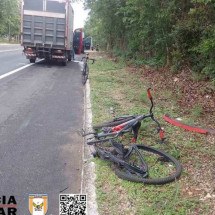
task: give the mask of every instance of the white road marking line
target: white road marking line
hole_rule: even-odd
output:
[[[14,44],[6,43],[0,43],[0,46],[6,46],[4,45],[11,46],[15,46],[19,45],[20,47],[20,44],[18,43]]]
[[[28,67],[29,67],[35,63],[31,63],[26,65],[11,71],[12,72],[9,72],[0,76],[0,80],[15,73]],[[43,60],[43,59],[40,60],[36,62],[39,62]]]
[[[9,52],[21,50],[23,49],[15,49],[11,50],[12,49],[8,50],[0,50],[0,53],[5,52]]]
[[[34,63],[29,63],[31,64],[28,64],[19,68],[7,73],[0,76],[0,80],[15,73],[19,71],[32,65]]]

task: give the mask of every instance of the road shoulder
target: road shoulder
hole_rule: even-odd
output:
[[[82,188],[82,192],[83,194],[87,194],[87,207],[88,215],[98,215],[97,205],[96,198],[96,194],[95,181],[96,177],[95,170],[95,163],[91,160],[93,159],[91,151],[92,153],[93,148],[85,144],[87,138],[83,138],[84,143],[83,146],[84,150],[82,151],[84,152],[83,159],[83,167]],[[84,97],[85,95],[84,102],[84,106],[85,111],[84,118],[84,130],[89,133],[92,129],[92,114],[90,98],[90,85],[88,80],[84,89]]]

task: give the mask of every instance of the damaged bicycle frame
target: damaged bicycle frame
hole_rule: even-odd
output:
[[[93,137],[88,139],[87,142],[88,145],[94,145],[96,152],[93,156],[97,155],[103,159],[107,160],[112,161],[115,167],[115,173],[120,177],[124,179],[137,182],[141,182],[147,184],[165,184],[173,181],[180,177],[182,171],[182,167],[180,163],[175,158],[161,150],[152,148],[152,147],[141,144],[133,144],[129,147],[125,148],[125,146],[121,143],[114,140],[123,134],[132,130],[134,135],[133,142],[136,142],[141,124],[141,120],[142,121],[147,118],[151,118],[157,125],[157,131],[159,132],[161,141],[163,143],[165,138],[164,137],[164,132],[159,123],[154,117],[152,110],[154,106],[152,95],[151,97],[150,87],[147,91],[148,98],[150,99],[151,103],[149,114],[146,115],[124,116],[116,118],[113,121],[104,123],[101,125],[94,127],[101,128],[102,132],[83,133],[83,136],[92,135],[93,133]],[[175,172],[170,175],[163,177],[161,176],[157,178],[149,178],[149,168],[146,161],[144,160],[144,156],[140,153],[144,151],[149,152],[155,155],[157,155],[165,160],[173,163],[175,167]],[[110,142],[114,150],[111,151],[104,149],[103,144],[105,142]],[[132,153],[136,154],[140,163],[136,164],[130,160]],[[88,141],[91,139],[97,139],[95,140]],[[112,123],[116,126],[111,126]],[[107,127],[104,125],[109,125]]]
[[[89,135],[89,134],[93,134],[96,139],[99,139],[108,137],[112,137],[113,139],[125,133],[130,131],[131,128],[133,132],[133,137],[131,141],[131,142],[135,143],[137,140],[139,130],[141,126],[141,121],[142,121],[147,118],[151,118],[157,125],[157,130],[159,134],[160,138],[160,142],[163,143],[165,139],[164,135],[164,131],[161,127],[160,123],[154,118],[153,110],[154,104],[153,99],[151,93],[151,88],[147,88],[147,94],[149,99],[151,103],[151,108],[150,106],[149,114],[123,116],[115,118],[112,122],[116,122],[113,124],[118,124],[114,126],[106,126],[104,125],[109,123],[105,123],[99,126],[93,126],[95,130],[96,129],[100,127],[102,131],[102,132],[99,133],[95,132],[87,133],[87,134],[83,133],[83,136]]]

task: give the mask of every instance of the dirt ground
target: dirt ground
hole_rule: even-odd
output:
[[[202,126],[205,126],[212,129],[215,129],[215,86],[207,80],[195,80],[190,70],[189,69],[183,70],[177,74],[173,74],[170,70],[166,69],[158,69],[156,70],[145,67],[145,68],[141,69],[143,74],[143,78],[145,78],[154,85],[158,89],[164,90],[165,89],[171,90],[174,95],[179,94],[180,98],[177,99],[177,103],[181,108],[183,114],[189,114],[191,110],[198,106],[199,108],[199,118],[198,120],[202,122]]]

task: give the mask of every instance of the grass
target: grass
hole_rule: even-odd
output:
[[[192,108],[191,112],[192,118],[196,119],[200,117],[203,111],[203,109],[200,105],[196,105]]]
[[[161,186],[152,186],[125,181],[118,178],[114,173],[110,167],[110,163],[95,158],[97,176],[96,183],[99,212],[102,215],[110,214],[119,215],[130,215],[134,214],[141,215],[170,215],[174,214],[185,215],[192,215],[196,214],[207,215],[212,214],[211,207],[214,205],[209,201],[202,202],[199,198],[205,195],[205,190],[197,194],[198,182],[195,174],[201,170],[204,159],[211,159],[215,152],[208,152],[207,146],[203,145],[205,139],[201,135],[185,132],[179,128],[166,124],[162,120],[163,114],[168,113],[176,115],[180,110],[176,103],[176,98],[169,90],[152,92],[155,102],[155,116],[164,125],[167,138],[167,144],[159,145],[154,144],[158,141],[158,135],[151,135],[154,131],[151,121],[142,123],[139,142],[142,142],[142,135],[147,145],[153,145],[167,151],[182,162],[184,170],[180,180],[173,183]],[[98,58],[95,64],[91,65],[90,72],[91,96],[93,115],[93,122],[94,124],[112,119],[111,111],[112,107],[117,115],[141,113],[148,113],[150,104],[146,95],[146,90],[148,86],[154,86],[146,80],[141,81],[141,73],[132,73],[127,70],[123,62],[115,63],[104,56]],[[189,116],[193,121],[202,112],[198,106],[193,111],[194,115]]]

